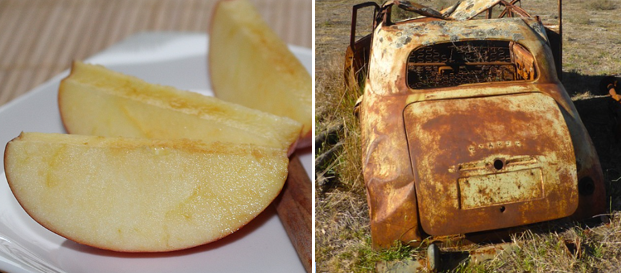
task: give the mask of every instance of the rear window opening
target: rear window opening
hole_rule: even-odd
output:
[[[456,86],[464,84],[494,82],[519,81],[531,81],[538,77],[533,55],[526,48],[519,44],[507,41],[464,41],[466,42],[444,43],[418,48],[410,53],[407,63],[407,83],[410,88],[415,89],[435,88]]]

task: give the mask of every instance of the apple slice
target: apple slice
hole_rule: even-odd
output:
[[[159,252],[188,248],[217,240],[239,229],[265,209],[279,193],[287,176],[288,159],[285,150],[263,146],[222,143],[208,143],[197,140],[159,140],[124,138],[111,138],[62,134],[23,133],[7,144],[5,152],[5,171],[10,188],[21,205],[32,218],[51,231],[76,242],[104,249],[128,252]]]
[[[63,123],[67,131],[72,134],[173,139],[183,138],[256,144],[280,148],[289,148],[297,140],[302,125],[291,119],[270,114],[192,92],[177,90],[172,87],[151,84],[137,78],[109,70],[102,66],[74,62],[70,75],[61,82],[59,89],[59,108]]]
[[[264,21],[253,6],[247,0],[225,0],[218,3],[212,19],[209,42],[209,52],[208,57],[210,79],[216,97],[252,108],[293,119],[303,124],[301,139],[298,143],[298,147],[305,147],[311,145],[312,111],[312,83],[311,76],[301,63],[289,50],[287,46],[270,28]]]

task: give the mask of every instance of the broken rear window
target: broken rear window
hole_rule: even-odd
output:
[[[520,81],[531,81],[537,77],[537,70],[533,56],[526,48],[519,44],[508,41],[462,41],[464,42],[443,43],[417,48],[409,54],[407,62],[407,82],[409,87],[413,89],[419,89],[458,86],[463,84],[493,82]]]

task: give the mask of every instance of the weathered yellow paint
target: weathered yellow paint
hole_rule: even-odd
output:
[[[590,138],[574,106],[557,76],[549,32],[537,17],[532,17],[519,7],[507,5],[513,18],[470,20],[474,16],[498,4],[497,0],[466,0],[439,12],[409,1],[394,0],[378,8],[373,33],[357,41],[348,48],[345,77],[364,75],[364,96],[359,105],[363,169],[371,220],[371,233],[374,247],[389,247],[395,240],[417,244],[430,235],[438,238],[471,237],[485,238],[486,231],[495,231],[564,217],[585,218],[605,211],[605,192],[601,167]],[[446,78],[446,73],[458,75],[460,69],[495,73],[499,70],[485,70],[487,66],[496,66],[502,69],[487,82],[481,81],[451,85],[435,85],[412,87],[409,81],[410,68],[425,67],[429,74]],[[487,44],[496,47],[485,56],[502,56],[475,61],[456,59],[460,63],[453,63],[437,56],[413,55],[419,49],[447,55],[452,46],[471,44],[483,49]],[[389,15],[392,5],[426,16],[393,23]],[[586,178],[593,180],[594,191],[589,194],[579,193],[579,182]]]

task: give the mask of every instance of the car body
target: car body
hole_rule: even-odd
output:
[[[562,218],[583,219],[605,212],[606,197],[602,171],[595,149],[575,107],[560,81],[560,27],[544,26],[540,20],[508,2],[495,0],[464,0],[443,11],[436,11],[409,1],[390,1],[380,6],[374,3],[365,3],[354,6],[351,42],[346,54],[345,75],[349,83],[356,78],[364,90],[357,109],[360,119],[363,173],[366,187],[373,247],[389,248],[396,241],[418,245],[427,238],[484,238],[512,228]],[[373,8],[373,32],[355,41],[357,11],[362,8]],[[394,6],[423,16],[396,22],[390,21]],[[495,7],[505,7],[499,18],[492,18],[491,10]]]

